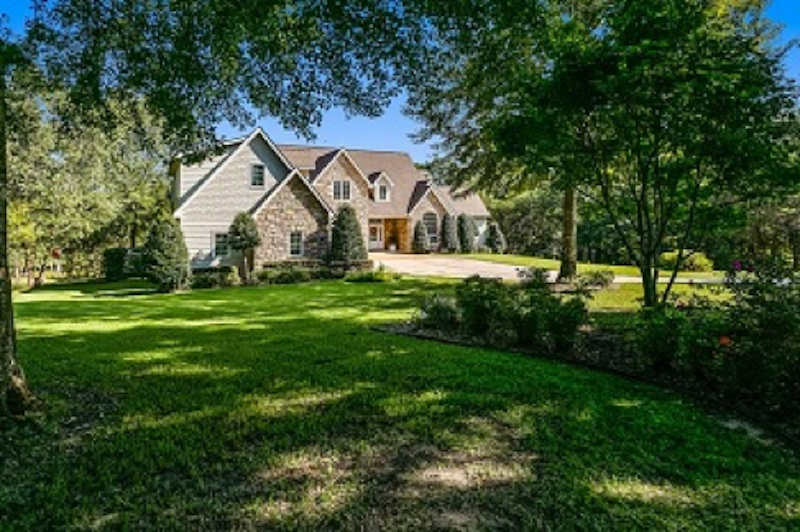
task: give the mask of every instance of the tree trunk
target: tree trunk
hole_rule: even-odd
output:
[[[657,279],[658,272],[654,270],[650,258],[643,260],[640,270],[642,278],[643,293],[644,299],[644,307],[648,308],[656,306],[658,302],[658,296],[657,289],[658,277]]]
[[[574,279],[577,274],[577,195],[574,186],[568,186],[564,193],[562,212],[562,242],[560,258],[560,269],[558,277],[559,282],[568,282]]]
[[[33,398],[17,358],[12,299],[11,273],[9,268],[7,235],[8,177],[6,112],[6,78],[7,66],[0,56],[0,365],[0,414],[22,415],[33,406]]]

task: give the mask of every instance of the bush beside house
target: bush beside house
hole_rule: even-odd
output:
[[[144,256],[147,278],[159,286],[160,290],[167,292],[184,288],[188,286],[190,279],[189,257],[184,238],[178,221],[170,217],[165,217],[153,227],[145,245]]]
[[[464,214],[459,214],[457,221],[457,231],[460,249],[462,253],[471,253],[475,251],[475,242],[477,234],[476,224],[471,216]]]
[[[486,246],[494,253],[503,254],[506,250],[506,239],[500,228],[499,224],[493,221],[488,225],[486,240]]]
[[[452,215],[444,215],[442,219],[441,234],[441,243],[440,250],[450,253],[457,253],[459,250],[459,244],[456,218]]]
[[[252,216],[245,212],[240,212],[234,219],[230,227],[228,232],[230,247],[242,254],[242,267],[240,271],[243,282],[249,283],[250,279],[250,274],[253,268],[252,259],[253,252],[261,243],[261,237],[256,223]]]
[[[368,256],[360,226],[355,209],[351,205],[347,204],[341,207],[334,221],[331,233],[331,243],[330,262],[348,263],[368,260]]]
[[[427,253],[429,250],[429,240],[427,230],[425,225],[422,221],[418,221],[414,227],[412,246],[412,252],[419,254]]]

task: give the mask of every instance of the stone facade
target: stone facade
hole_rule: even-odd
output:
[[[279,191],[258,214],[256,220],[262,240],[261,246],[256,249],[254,265],[258,267],[264,263],[302,258],[322,259],[327,252],[329,244],[329,213],[303,182],[300,177],[294,177],[284,186]],[[303,257],[290,257],[290,234],[300,230],[303,234]]]
[[[368,219],[371,200],[369,187],[366,181],[359,175],[357,170],[344,155],[339,155],[333,162],[329,168],[314,181],[312,185],[336,213],[342,205],[347,203],[353,206],[360,224],[365,245],[368,241]],[[333,183],[337,180],[350,180],[351,199],[349,201],[335,200],[333,193]]]
[[[443,216],[448,213],[447,209],[443,206],[434,193],[428,192],[419,202],[410,216],[409,225],[410,229],[408,232],[406,244],[409,250],[411,249],[411,242],[413,239],[413,231],[418,221],[421,221],[426,213],[433,212],[437,214],[437,228],[440,232]]]

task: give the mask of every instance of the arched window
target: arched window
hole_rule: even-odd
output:
[[[422,221],[426,228],[429,241],[429,247],[433,249],[437,248],[439,243],[438,218],[437,214],[434,212],[428,212],[423,215]]]

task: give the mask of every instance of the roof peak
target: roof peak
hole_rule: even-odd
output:
[[[310,145],[276,143],[277,146],[282,149],[286,148],[289,149],[313,149],[335,151],[344,150],[348,152],[382,153],[387,153],[410,156],[407,152],[396,150],[384,150],[376,149],[356,148],[352,148],[340,146],[338,147],[332,146]]]

